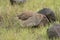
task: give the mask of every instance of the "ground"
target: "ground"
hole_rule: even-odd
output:
[[[15,18],[17,13],[21,12],[21,11],[29,10],[30,11],[36,12],[41,9],[45,7],[47,7],[54,11],[55,15],[56,15],[57,20],[56,23],[59,23],[60,22],[60,14],[59,14],[60,13],[60,8],[59,7],[60,7],[60,0],[27,0],[26,3],[22,5],[18,5],[16,4],[16,5],[14,5],[13,6],[10,4],[9,0],[0,0],[0,14],[3,18],[2,21],[0,22],[0,40],[48,40],[48,37],[46,31],[48,27],[50,26],[50,25],[48,25],[44,27],[40,27],[40,28],[21,28],[18,19]],[[52,24],[51,25],[52,25]],[[57,39],[58,40],[58,39]]]

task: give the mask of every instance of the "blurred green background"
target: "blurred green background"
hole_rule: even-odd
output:
[[[55,13],[57,20],[56,22],[59,23],[60,21],[60,0],[25,0],[27,1],[23,4],[19,5],[17,4],[12,6],[10,3],[10,0],[0,0],[0,14],[3,18],[1,22],[0,23],[0,40],[48,40],[48,37],[46,31],[48,27],[49,26],[51,25],[47,25],[46,27],[34,28],[22,28],[21,29],[20,24],[18,20],[18,19],[15,18],[16,14],[22,11],[29,10],[30,11],[37,12],[37,11],[42,9],[43,8],[51,8],[49,9],[53,10],[54,14]],[[57,40],[58,40],[58,39],[57,38]]]

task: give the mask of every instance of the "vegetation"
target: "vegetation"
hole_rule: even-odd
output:
[[[51,25],[44,26],[46,27],[34,28],[21,28],[20,25],[19,21],[16,17],[16,16],[19,12],[27,10],[31,11],[36,12],[41,9],[45,7],[47,7],[54,11],[57,19],[56,23],[59,23],[60,21],[60,13],[59,15],[60,11],[60,0],[27,0],[25,4],[21,5],[23,4],[19,5],[17,4],[12,6],[9,1],[10,0],[0,0],[0,14],[3,18],[1,22],[0,23],[0,40],[48,40],[48,37],[46,32],[47,28]],[[58,39],[57,38],[57,40],[58,40]]]

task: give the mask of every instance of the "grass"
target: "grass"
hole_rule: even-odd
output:
[[[1,22],[0,23],[0,40],[48,40],[48,37],[46,31],[48,27],[48,24],[46,27],[34,28],[21,28],[19,21],[16,17],[16,14],[22,11],[28,10],[31,11],[36,12],[41,9],[45,7],[47,7],[54,11],[57,18],[56,24],[57,23],[59,23],[60,21],[60,13],[59,15],[60,11],[60,7],[59,9],[60,5],[60,0],[27,0],[25,4],[21,5],[17,5],[17,4],[12,6],[9,1],[10,0],[0,0],[0,14],[3,18]],[[50,25],[49,24],[49,26],[50,26]],[[57,38],[57,40],[58,40],[58,39]]]

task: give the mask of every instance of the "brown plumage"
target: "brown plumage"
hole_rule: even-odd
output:
[[[31,17],[33,13],[29,11],[25,11],[23,12],[19,15],[17,15],[18,18],[22,20],[26,20],[30,17]]]
[[[40,25],[44,25],[48,23],[49,21],[45,15],[36,13],[29,11],[24,11],[26,12],[22,12],[19,16],[18,14],[18,19],[22,21],[20,23],[24,26],[28,26],[26,27],[31,26],[32,26],[36,27]]]

